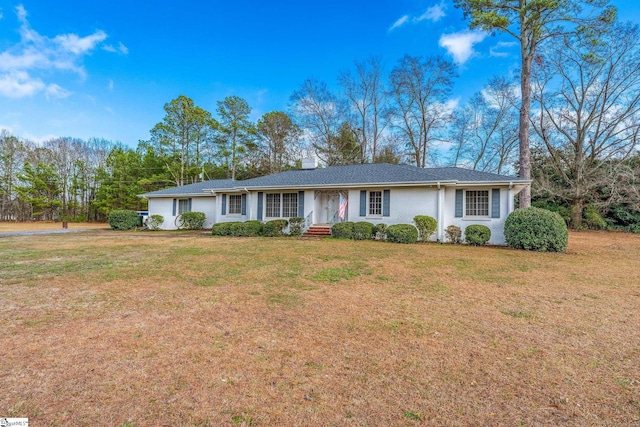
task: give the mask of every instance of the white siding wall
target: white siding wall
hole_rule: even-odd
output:
[[[173,230],[177,229],[175,222],[176,216],[173,215],[173,198],[150,198],[148,207],[150,215],[158,214],[164,216],[164,222],[160,228],[164,230]],[[206,218],[204,226],[206,228],[211,228],[215,221],[216,203],[216,196],[210,196],[208,197],[192,197],[192,211],[205,213]]]
[[[163,216],[164,220],[163,224],[161,225],[161,229],[166,230],[172,230],[176,228],[174,224],[175,217],[172,215],[173,211],[173,198],[150,198],[148,205],[149,216],[154,215],[159,215]]]
[[[354,222],[365,221],[375,224],[383,223],[387,225],[400,224],[413,224],[413,218],[417,215],[426,215],[437,218],[438,214],[437,195],[437,189],[434,187],[409,187],[405,188],[390,188],[390,216],[360,216],[360,191],[364,189],[367,193],[367,204],[369,191],[384,191],[384,189],[361,188],[355,189],[349,191],[349,220]],[[366,211],[368,214],[368,205]]]
[[[504,223],[509,213],[508,192],[507,188],[500,188],[500,218],[468,218],[464,217],[464,209],[462,218],[455,218],[455,192],[456,188],[447,186],[445,194],[445,220],[443,225],[445,229],[450,225],[454,225],[460,227],[464,237],[464,232],[467,226],[474,224],[486,225],[491,231],[490,244],[505,244],[504,231]],[[491,188],[473,188],[473,190],[488,190],[491,198]],[[491,214],[491,199],[489,205],[489,214]]]
[[[229,213],[229,194],[240,195],[243,193],[227,193],[225,194],[218,194],[220,200],[217,204],[216,209],[216,222],[243,222],[256,217],[257,213],[257,193],[247,194],[247,200],[246,215],[235,214],[231,215]],[[226,197],[226,202],[225,215],[222,215],[222,196]]]

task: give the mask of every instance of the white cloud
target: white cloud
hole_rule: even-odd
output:
[[[394,24],[387,30],[390,31],[391,31],[402,26],[403,25],[409,20],[409,16],[407,15],[405,15],[403,16],[394,22]]]
[[[481,42],[486,38],[487,34],[480,31],[471,31],[465,30],[460,32],[449,34],[443,34],[439,41],[439,45],[447,50],[457,64],[462,65],[476,53],[473,48],[474,44]]]
[[[503,47],[507,49],[516,45],[518,43],[516,42],[498,42],[496,45],[490,48],[490,56],[495,57],[505,57],[509,56],[509,53],[507,52],[502,51]]]
[[[46,94],[47,99],[52,98],[56,98],[61,99],[70,96],[71,92],[68,91],[60,86],[56,84],[51,84],[49,85],[48,85],[45,92]]]
[[[23,6],[19,5],[14,9],[20,23],[19,33],[21,41],[0,52],[0,95],[15,98],[31,96],[41,92],[48,98],[64,98],[72,94],[56,82],[44,82],[42,78],[51,79],[51,75],[56,76],[55,71],[75,73],[83,79],[86,78],[86,71],[82,64],[82,59],[99,46],[107,38],[107,34],[102,30],[98,30],[88,36],[81,36],[72,33],[56,35],[52,38],[41,35],[30,26],[27,18],[28,14]],[[117,49],[124,54],[129,51],[121,42]]]
[[[419,16],[412,16],[408,14],[403,16],[394,22],[392,26],[388,30],[389,32],[404,25],[409,22],[418,23],[422,21],[426,21],[437,22],[446,16],[445,10],[446,6],[444,2],[440,2],[440,3],[427,8],[423,14]]]
[[[41,80],[30,77],[28,73],[23,71],[15,71],[5,74],[0,74],[0,95],[11,98],[20,98],[30,96],[45,89],[46,85]]]
[[[2,8],[0,8],[0,20],[4,19],[3,18],[3,15]]]
[[[446,7],[444,3],[441,3],[430,7],[419,17],[413,19],[416,23],[424,20],[428,20],[433,22],[437,22],[441,19],[446,16],[444,11]]]
[[[92,50],[100,43],[106,39],[107,35],[102,30],[98,30],[94,34],[84,37],[80,37],[75,34],[65,34],[56,36],[53,40],[60,45],[63,49],[78,55],[86,53]]]
[[[103,50],[114,53],[120,53],[125,55],[129,53],[129,49],[121,42],[120,41],[117,47],[115,47],[109,44],[105,44],[102,48]]]
[[[113,91],[114,87],[114,83],[112,79],[110,79],[108,83],[108,89],[111,91]]]

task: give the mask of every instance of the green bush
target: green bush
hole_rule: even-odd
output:
[[[487,226],[476,224],[470,225],[465,228],[465,239],[468,244],[475,246],[482,246],[486,244],[490,239],[491,235],[491,230]]]
[[[449,225],[445,230],[445,234],[448,240],[453,243],[457,244],[461,243],[461,239],[462,233],[460,227],[453,225]]]
[[[607,223],[598,211],[596,207],[590,204],[585,209],[583,215],[584,222],[585,226],[589,229],[596,230],[607,229]]]
[[[234,222],[229,225],[229,235],[235,237],[242,237],[245,235],[245,231],[244,224],[243,222]]]
[[[353,227],[353,240],[369,240],[373,239],[375,226],[371,223],[362,221],[363,222],[356,222]]]
[[[130,210],[115,210],[109,213],[107,221],[113,230],[131,230],[135,228],[138,224],[138,215],[136,211]]]
[[[147,226],[149,230],[155,231],[159,230],[161,226],[164,222],[164,218],[162,215],[154,214],[149,217],[147,221]]]
[[[387,237],[387,241],[395,243],[416,243],[418,239],[418,231],[416,227],[412,225],[408,224],[397,224],[389,226],[386,230]]]
[[[517,209],[508,216],[505,222],[504,233],[507,244],[514,248],[527,250],[557,252],[564,252],[568,244],[568,232],[565,222],[559,214],[539,208],[529,207],[530,208]]]
[[[234,224],[242,224],[239,222],[220,222],[222,223],[217,223],[213,225],[212,230],[212,235],[221,236],[231,236],[232,234],[232,227],[234,227]]]
[[[260,221],[256,220],[250,220],[242,223],[242,235],[248,237],[253,237],[261,235],[263,230],[263,225]]]
[[[387,225],[383,223],[381,223],[376,225],[374,229],[375,237],[377,239],[381,240],[385,240],[386,238],[386,233]]]
[[[349,221],[345,222],[335,223],[331,228],[331,233],[334,238],[338,238],[353,239],[354,229],[354,223]]]
[[[531,206],[536,207],[558,213],[563,219],[567,225],[570,223],[571,215],[571,211],[568,205],[564,202],[559,202],[551,200],[535,200],[537,201],[532,201]]]
[[[289,235],[294,236],[299,236],[302,234],[302,230],[305,220],[305,218],[299,217],[291,217],[289,220]]]
[[[185,230],[199,230],[203,228],[206,218],[205,214],[201,212],[185,212],[179,216],[179,224],[178,228]]]
[[[284,233],[284,229],[288,226],[288,221],[283,219],[275,219],[277,220],[272,220],[265,223],[263,227],[263,235],[270,237],[282,236]]]
[[[418,215],[413,218],[415,225],[419,232],[419,236],[421,241],[429,241],[431,236],[437,229],[437,220],[430,216],[422,215]]]

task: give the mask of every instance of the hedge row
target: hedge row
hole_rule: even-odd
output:
[[[288,235],[293,236],[300,236],[302,229],[303,218],[294,217],[289,220],[281,219],[273,220],[263,223],[257,220],[253,220],[242,222],[226,222],[214,224],[212,228],[212,235],[217,236],[249,237],[262,236],[266,236],[271,237]],[[288,225],[290,226],[289,233],[284,233]]]

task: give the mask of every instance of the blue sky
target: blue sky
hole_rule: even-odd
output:
[[[245,98],[253,109],[252,116],[254,120],[270,110],[286,110],[291,94],[305,78],[314,77],[325,81],[337,89],[336,75],[353,65],[353,61],[373,55],[381,56],[388,71],[404,55],[442,55],[458,63],[458,76],[452,99],[465,100],[469,95],[480,90],[491,75],[509,73],[518,66],[518,50],[510,38],[469,31],[460,11],[454,8],[452,0],[401,0],[386,2],[328,0],[312,2],[236,0],[232,2],[183,0],[146,2],[124,1],[0,1],[0,126],[21,137],[37,140],[58,136],[99,137],[121,142],[132,147],[149,136],[149,130],[164,117],[163,104],[180,95],[189,96],[200,106],[214,113],[218,101],[231,94]],[[631,1],[614,0],[621,17],[640,22],[640,6]]]

